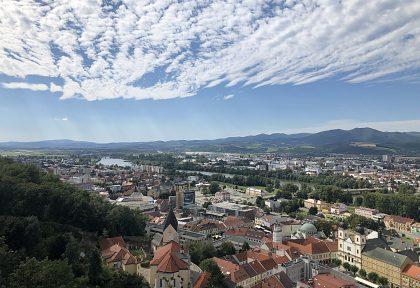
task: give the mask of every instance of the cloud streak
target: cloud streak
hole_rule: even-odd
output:
[[[62,87],[52,83],[49,88],[27,84],[26,89],[61,93],[61,99],[81,97],[87,100],[97,100],[118,98],[159,99],[193,96],[201,89],[220,85],[230,87],[237,85],[255,87],[270,85],[292,84],[299,85],[333,77],[352,83],[371,81],[391,81],[401,79],[420,81],[420,2],[413,0],[380,0],[374,1],[352,0],[343,1],[327,0],[299,0],[175,1],[160,0],[154,1],[74,1],[60,0],[52,1],[6,0],[0,11],[0,31],[2,38],[0,45],[0,73],[13,77],[24,78],[30,75],[50,77],[64,82]],[[25,87],[24,82],[18,84],[2,83],[3,87],[13,89]]]
[[[234,96],[233,94],[229,94],[231,95],[226,95],[222,98],[225,100],[229,100],[235,97]]]
[[[34,84],[23,82],[10,82],[8,83],[2,83],[2,87],[9,89],[23,89],[35,91],[48,91],[49,89],[49,87],[47,85],[43,84]]]

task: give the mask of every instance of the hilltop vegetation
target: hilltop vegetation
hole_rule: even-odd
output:
[[[332,153],[353,154],[395,154],[418,155],[420,151],[420,134],[415,132],[410,133],[404,132],[384,132],[369,128],[357,128],[350,130],[335,129],[312,134],[307,133],[293,134],[274,133],[240,137],[231,137],[212,140],[183,140],[142,142],[108,143],[103,144],[90,142],[63,140],[58,140],[34,142],[10,142],[0,143],[0,149],[8,149],[73,150],[108,150],[119,151],[123,150],[138,151],[170,151],[174,152],[191,151],[225,152],[248,153],[280,153],[303,154],[319,155]]]
[[[35,166],[16,163],[8,159],[0,158],[0,227],[0,287],[38,287],[148,287],[147,283],[142,278],[118,272],[111,271],[102,265],[100,254],[96,246],[99,237],[106,235],[112,236],[119,235],[144,235],[145,220],[140,213],[120,206],[114,206],[96,196],[80,190],[62,182],[57,178],[41,171]]]

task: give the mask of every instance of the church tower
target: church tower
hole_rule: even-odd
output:
[[[164,222],[163,229],[162,244],[164,245],[172,241],[179,243],[179,236],[177,231],[178,227],[178,222],[172,208],[170,208],[170,210]]]
[[[280,225],[274,225],[273,232],[273,242],[276,243],[282,243],[282,229]]]

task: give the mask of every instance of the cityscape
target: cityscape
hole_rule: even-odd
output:
[[[420,288],[420,2],[415,0],[137,0],[3,0],[0,7],[0,288]]]

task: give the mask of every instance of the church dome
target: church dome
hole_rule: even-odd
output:
[[[317,233],[317,230],[315,226],[311,223],[306,223],[302,225],[299,230],[303,233],[312,235]]]

